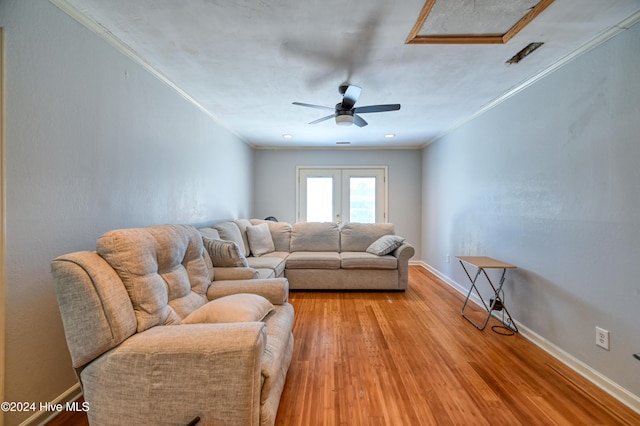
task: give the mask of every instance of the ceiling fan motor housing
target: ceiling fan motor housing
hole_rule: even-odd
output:
[[[354,122],[354,113],[352,109],[344,109],[340,103],[337,103],[335,110],[335,121],[337,125],[352,125]]]

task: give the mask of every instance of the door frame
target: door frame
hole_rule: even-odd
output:
[[[384,223],[388,222],[388,213],[389,209],[388,202],[389,198],[388,189],[388,166],[384,165],[350,165],[338,166],[334,165],[328,166],[314,165],[316,166],[303,165],[305,166],[296,166],[295,213],[296,222],[300,222],[302,213],[301,204],[301,170],[315,169],[319,171],[337,171],[367,169],[379,169],[383,171],[383,198],[382,202],[383,210],[383,216],[379,223]],[[343,202],[342,198],[339,202]]]

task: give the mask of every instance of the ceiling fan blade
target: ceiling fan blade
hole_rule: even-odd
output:
[[[335,114],[332,114],[313,121],[307,124],[316,124],[320,122],[325,121],[327,120],[335,117]]]
[[[387,104],[383,105],[376,105],[360,107],[354,108],[354,113],[367,113],[382,112],[399,110],[402,106],[399,104]]]
[[[326,110],[335,111],[335,108],[317,105],[310,104],[298,102],[294,102],[291,104],[295,105],[313,108]]]
[[[359,127],[363,127],[369,124],[364,120],[364,119],[359,116],[355,114],[354,115],[354,124],[355,124]]]
[[[359,86],[349,85],[346,90],[343,96],[342,108],[349,110],[354,106],[362,90]]]

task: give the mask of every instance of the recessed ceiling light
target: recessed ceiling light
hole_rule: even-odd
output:
[[[389,134],[385,134],[385,138],[393,138],[397,135],[390,133]]]
[[[282,137],[286,139],[290,139],[293,138],[293,135],[289,134],[283,134]]]

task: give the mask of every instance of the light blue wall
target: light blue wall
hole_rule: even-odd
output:
[[[580,57],[479,117],[427,147],[423,153],[423,254],[425,262],[460,284],[467,286],[468,280],[456,259],[447,264],[446,255],[487,255],[517,265],[519,269],[510,274],[506,286],[506,302],[516,321],[636,395],[640,395],[640,364],[631,354],[640,351],[640,283],[640,138],[640,25],[636,25]],[[611,350],[606,351],[595,346],[595,326],[610,330]]]
[[[403,236],[415,247],[416,253],[413,259],[420,259],[421,194],[421,159],[420,152],[416,150],[337,150],[257,150],[255,156],[255,179],[254,183],[255,205],[254,216],[261,218],[274,215],[279,220],[295,224],[296,200],[296,166],[388,166],[389,213],[389,222],[393,223],[397,234]]]
[[[6,99],[5,175],[6,193],[6,376],[5,399],[9,401],[47,402],[59,396],[76,382],[64,338],[49,266],[51,258],[72,251],[94,249],[97,237],[109,229],[167,223],[207,224],[219,220],[250,216],[252,211],[253,150],[167,86],[47,1],[2,1],[0,5],[0,25],[5,29]],[[33,413],[9,413],[5,424],[17,424]]]

